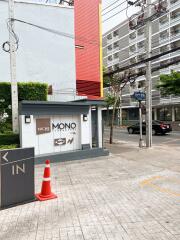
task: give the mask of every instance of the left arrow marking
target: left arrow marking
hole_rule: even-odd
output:
[[[7,162],[8,162],[8,161],[7,157],[8,153],[7,151],[4,155],[3,157],[2,155],[2,159]]]

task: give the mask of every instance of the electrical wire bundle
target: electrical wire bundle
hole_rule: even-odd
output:
[[[16,48],[12,50],[15,51],[17,51],[19,47],[19,40],[18,36],[14,31],[11,26],[12,23],[13,25],[14,19],[8,19],[7,22],[7,28],[9,32],[9,33],[14,39],[15,47]],[[10,43],[11,42],[7,41],[3,43],[2,48],[4,51],[10,53]]]
[[[74,6],[74,0],[67,0],[69,1],[65,0],[60,0],[59,3],[60,4],[64,4],[65,3],[69,5],[70,6]]]

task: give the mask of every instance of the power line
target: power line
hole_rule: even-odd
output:
[[[94,45],[100,46],[98,42],[97,41],[92,39],[91,41],[89,38],[89,40],[82,36],[76,36],[72,34],[67,34],[69,33],[62,32],[48,28],[38,25],[28,22],[18,19],[14,19],[16,18],[10,20],[15,21],[22,23],[38,28],[52,33],[55,34],[65,37],[67,37],[73,39],[79,40],[85,43],[88,43]]]
[[[125,1],[121,3],[114,7],[108,11],[102,14],[102,16],[106,15],[107,14],[115,9],[120,6],[124,3],[127,1]]]
[[[118,12],[109,17],[102,21],[103,23],[107,21],[112,18],[118,14],[122,12],[128,8],[128,6],[125,7],[125,8]]]
[[[103,9],[102,11],[104,11],[118,2],[122,0],[116,0],[116,1],[112,3]],[[123,3],[127,1],[125,0],[125,1]]]
[[[45,31],[47,31],[60,36],[81,41],[85,43],[90,43],[88,44],[100,46],[99,42],[95,40],[91,39],[93,40],[88,39],[88,41],[85,37],[81,36],[76,36],[72,34],[67,33],[58,31],[53,29],[49,28],[34,24],[34,23],[27,22],[19,19],[13,18],[14,19],[10,19],[10,20],[18,22],[29,25],[33,27],[35,27]]]
[[[128,18],[128,20],[132,21],[140,16],[144,13],[146,8],[148,8],[148,4],[146,7],[143,7],[143,12],[141,9],[141,12],[138,12],[130,17],[126,17]],[[112,18],[123,11],[127,10],[130,6],[127,5],[126,8],[125,8],[109,17],[102,22],[105,22],[110,19]],[[151,21],[154,21],[160,18],[161,17],[162,17],[168,13],[166,12],[163,13],[163,11],[158,17],[157,15],[155,19],[151,19]],[[146,21],[149,19],[144,19],[144,22],[142,26],[144,26]],[[157,14],[155,14],[150,17],[151,18]]]

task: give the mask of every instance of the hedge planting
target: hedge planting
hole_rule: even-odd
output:
[[[16,144],[13,144],[9,145],[0,145],[0,150],[10,149],[14,149],[19,147],[20,146]]]
[[[48,84],[36,82],[29,82],[25,83],[23,82],[19,82],[18,85],[18,97],[19,101],[25,100],[40,101],[45,101],[47,100],[48,90]],[[6,119],[6,123],[0,124],[0,132],[5,132],[11,130],[11,120],[12,116],[11,109],[11,84],[8,82],[0,82],[0,114],[2,114],[5,112],[7,113],[9,117]]]
[[[19,145],[20,141],[19,140],[19,135],[17,134],[13,134],[12,132],[10,133],[0,134],[0,145],[13,145],[11,144]]]
[[[25,100],[40,101],[45,101],[47,100],[48,90],[48,85],[44,83],[34,82],[29,82],[25,83],[22,82],[18,83],[18,95],[19,101]],[[7,107],[10,105],[11,105],[11,84],[8,82],[1,82],[0,85],[0,105],[2,105],[2,104]],[[4,100],[3,102],[1,101]]]

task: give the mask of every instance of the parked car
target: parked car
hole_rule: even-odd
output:
[[[152,134],[154,135],[159,134],[163,135],[167,133],[172,131],[172,129],[171,125],[160,121],[153,121],[152,124]],[[127,130],[129,134],[138,133],[140,132],[140,124],[138,123],[135,124],[127,127]],[[144,121],[142,124],[142,129],[143,133],[146,133],[146,124]]]

